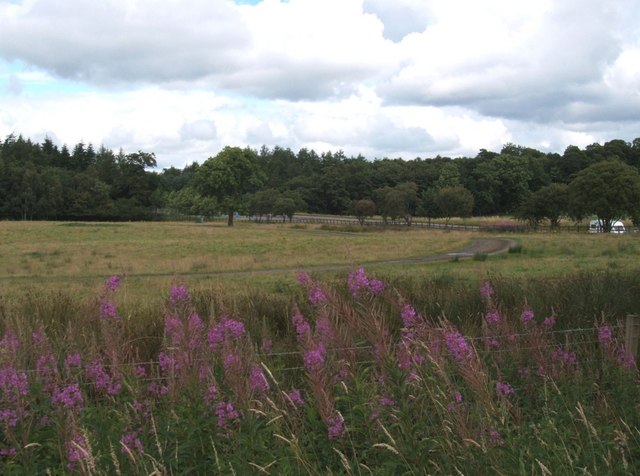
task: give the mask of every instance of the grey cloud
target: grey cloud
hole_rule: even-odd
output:
[[[0,57],[18,59],[37,66],[63,78],[76,79],[102,84],[107,84],[131,81],[156,82],[197,79],[211,75],[222,74],[237,67],[235,58],[238,50],[250,45],[250,34],[244,27],[236,12],[224,2],[209,2],[201,0],[192,3],[192,8],[186,8],[178,2],[166,2],[149,5],[138,3],[128,6],[111,2],[86,2],[82,0],[59,2],[36,0],[25,12],[13,17],[2,18],[3,27],[0,31]]]
[[[640,8],[625,0],[604,3],[590,0],[586,2],[574,0],[554,4],[554,9],[545,19],[545,25],[521,46],[526,47],[498,57],[487,51],[486,59],[476,58],[471,61],[462,61],[447,70],[433,71],[427,68],[429,58],[418,58],[416,63],[406,65],[377,90],[387,104],[414,104],[440,106],[461,106],[491,117],[545,121],[586,119],[595,111],[603,112],[609,110],[612,118],[629,115],[629,108],[611,107],[618,102],[615,92],[604,87],[603,77],[606,67],[614,62],[625,45],[618,33],[629,30],[630,18],[637,18]],[[627,12],[621,6],[630,6]]]

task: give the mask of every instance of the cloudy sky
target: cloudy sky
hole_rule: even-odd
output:
[[[570,144],[581,146],[617,138],[629,141],[640,136],[640,3],[636,0],[37,0],[0,0],[0,139],[13,132],[39,141],[48,136],[60,145],[82,141],[130,152],[141,150],[155,152],[160,167],[181,166],[217,154],[225,145],[312,148],[318,152],[342,150],[348,155],[361,154],[370,159],[388,157],[475,156],[481,148],[498,151],[507,142],[560,153]]]

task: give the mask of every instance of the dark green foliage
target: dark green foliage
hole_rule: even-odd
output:
[[[640,138],[630,143],[618,139],[581,148],[570,146],[561,154],[546,154],[530,148],[507,143],[499,153],[482,150],[474,158],[462,157],[454,159],[442,157],[409,160],[385,158],[370,161],[361,156],[347,157],[343,152],[319,154],[312,150],[302,149],[297,153],[282,147],[264,147],[259,151],[229,147],[201,164],[195,162],[180,169],[169,167],[158,173],[151,170],[158,164],[152,152],[116,152],[81,142],[70,147],[59,147],[47,138],[40,144],[19,136],[9,135],[0,146],[0,218],[23,220],[129,220],[152,219],[180,214],[205,216],[218,213],[253,212],[257,217],[276,216],[290,218],[296,212],[351,214],[357,201],[374,200],[378,212],[386,217],[404,219],[409,225],[413,216],[440,217],[467,213],[470,200],[465,199],[464,206],[446,200],[447,210],[436,204],[436,190],[462,186],[472,198],[474,215],[493,215],[520,212],[523,219],[534,222],[546,217],[553,223],[564,214],[580,219],[594,208],[596,199],[612,202],[611,197],[581,197],[564,205],[575,203],[581,206],[558,211],[557,200],[550,200],[547,186],[569,185],[589,167],[615,159],[636,171],[640,165]],[[639,210],[625,207],[624,215],[638,222]],[[578,186],[573,185],[571,195],[576,197]]]

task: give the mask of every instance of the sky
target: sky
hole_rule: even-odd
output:
[[[318,152],[339,151],[372,159],[476,156],[480,149],[499,151],[506,142],[561,154],[568,145],[584,146],[613,139],[631,141],[640,135],[640,3],[636,0],[105,0],[0,0],[0,140],[13,133],[41,142],[47,136],[59,145],[83,142],[118,150],[155,152],[159,168],[201,163],[227,146],[310,148]]]

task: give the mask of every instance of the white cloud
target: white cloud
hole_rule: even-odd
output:
[[[47,134],[71,145],[81,140],[117,149],[154,151],[161,166],[205,160],[226,145],[305,147],[376,157],[395,156],[475,155],[480,148],[499,150],[505,141],[560,152],[571,143],[581,146],[614,138],[631,140],[640,133],[640,3],[634,0],[484,0],[264,0],[256,5],[239,5],[230,0],[107,0],[102,2],[27,0],[0,3],[0,135],[14,132],[37,138]]]

